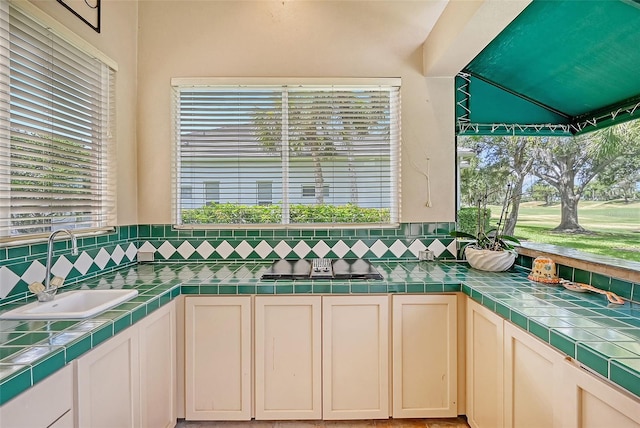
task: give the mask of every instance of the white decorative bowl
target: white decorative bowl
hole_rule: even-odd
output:
[[[517,252],[508,250],[496,251],[481,249],[477,249],[469,246],[464,249],[465,256],[470,266],[476,269],[491,272],[500,272],[508,270],[514,263],[517,256]]]

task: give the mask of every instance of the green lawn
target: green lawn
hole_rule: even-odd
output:
[[[522,240],[526,240],[573,248],[587,252],[640,262],[640,202],[626,204],[622,202],[580,202],[579,209],[579,223],[593,234],[562,234],[549,231],[559,224],[560,218],[560,205],[546,206],[539,202],[530,202],[522,204],[520,208],[518,222],[515,232],[516,237]],[[491,206],[492,216],[497,220],[501,207]]]

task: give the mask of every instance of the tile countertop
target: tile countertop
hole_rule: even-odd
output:
[[[310,294],[419,293],[463,292],[475,300],[606,378],[640,397],[640,304],[610,305],[602,295],[590,293],[574,293],[559,287],[547,286],[529,281],[524,270],[515,270],[504,273],[490,273],[473,270],[461,263],[389,261],[373,261],[374,265],[386,279],[379,281],[331,281],[327,280],[259,281],[262,272],[270,262],[239,262],[139,264],[72,285],[66,288],[135,288],[140,292],[137,297],[93,318],[79,321],[18,321],[0,320],[0,405],[5,402],[179,295],[216,294],[224,295],[247,294]],[[25,302],[23,298],[17,302],[0,305],[0,313]]]

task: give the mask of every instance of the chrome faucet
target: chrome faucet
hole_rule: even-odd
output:
[[[48,300],[52,300],[58,288],[61,284],[57,284],[51,285],[51,269],[54,241],[55,237],[60,233],[66,233],[71,238],[72,244],[72,255],[78,255],[77,238],[72,232],[66,229],[60,229],[51,233],[48,239],[48,241],[45,281],[42,299],[39,293],[37,298],[41,301]]]

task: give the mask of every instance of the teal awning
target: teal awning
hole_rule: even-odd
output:
[[[456,110],[458,134],[561,135],[579,134],[640,117],[640,0],[534,0],[519,16],[496,37],[456,78]]]

